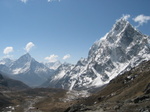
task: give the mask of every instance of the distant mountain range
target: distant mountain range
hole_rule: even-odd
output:
[[[31,57],[29,53],[22,56],[17,60],[13,61],[9,59],[5,59],[0,61],[0,71],[5,72],[3,73],[9,74],[8,76],[14,79],[20,80],[26,84],[33,87],[37,86],[59,88],[71,90],[87,90],[91,88],[96,88],[104,85],[109,83],[112,79],[121,74],[140,64],[141,62],[150,60],[150,36],[145,35],[132,26],[128,21],[122,18],[115,23],[110,31],[102,38],[94,43],[90,49],[89,53],[87,58],[83,58],[78,61],[76,65],[66,64],[68,63],[61,64],[59,61],[54,63],[45,63],[45,64],[37,62],[35,59]]]
[[[45,82],[51,75],[54,71],[55,70],[50,69],[46,66],[43,64],[38,62],[33,58],[31,57],[29,53],[26,54],[22,56],[18,59],[14,61],[13,61],[9,59],[7,59],[1,60],[0,71],[4,72],[5,73],[10,75],[6,75],[14,79],[19,80],[30,86],[38,86]]]
[[[62,78],[71,71],[74,66],[74,65],[67,63],[63,63],[65,64],[62,64],[56,69],[54,73],[46,82],[41,85],[41,87],[47,87],[51,88],[49,87],[54,88],[59,88],[58,84],[59,85],[63,85],[60,83],[59,83]]]

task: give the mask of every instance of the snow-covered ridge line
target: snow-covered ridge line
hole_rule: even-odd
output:
[[[56,83],[54,79],[50,79],[56,84],[52,87],[55,87],[73,90],[81,90],[88,89],[92,87],[98,87],[103,85],[107,83],[118,75],[121,74],[126,71],[131,69],[132,67],[136,66],[145,60],[150,60],[150,36],[147,36],[143,34],[135,28],[126,20],[122,18],[115,23],[110,31],[103,37],[100,40],[96,41],[90,49],[87,59],[83,59],[79,60],[75,67],[65,74],[61,79],[57,80],[57,82]],[[49,83],[50,86],[53,83]]]

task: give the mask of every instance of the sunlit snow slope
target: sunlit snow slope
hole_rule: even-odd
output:
[[[108,33],[102,38],[94,43],[89,52],[88,57],[87,59],[83,59],[79,60],[77,64],[68,72],[65,75],[61,76],[61,79],[57,80],[57,84],[55,81],[56,77],[52,78],[54,79],[49,79],[54,82],[55,82],[55,87],[67,89],[73,90],[72,89],[76,90],[87,89],[94,87],[98,87],[108,83],[108,82],[114,78],[118,75],[123,73],[125,71],[129,70],[133,67],[136,66],[145,60],[150,60],[150,36],[148,36],[144,35],[132,26],[128,21],[123,18],[121,18],[115,23],[109,33]]]

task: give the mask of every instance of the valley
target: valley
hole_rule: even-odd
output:
[[[64,100],[69,98],[67,96],[67,91],[59,89],[53,89],[41,88],[37,88],[35,89],[31,89],[20,91],[1,91],[1,95],[2,93],[7,99],[9,103],[7,103],[2,107],[0,107],[0,111],[3,112],[62,112],[71,105],[75,103],[77,101],[69,100]],[[2,100],[1,98],[0,100]]]

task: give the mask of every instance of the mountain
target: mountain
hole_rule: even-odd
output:
[[[51,70],[43,64],[38,62],[27,53],[28,54],[26,54],[22,56],[11,65],[11,67],[10,67],[13,73],[13,74],[12,78],[19,80],[30,86],[38,86],[40,85],[48,79],[53,72],[53,70]]]
[[[0,71],[6,73],[7,74],[11,74],[11,70],[10,67],[7,66],[3,64],[0,64]]]
[[[5,73],[10,74],[11,72],[10,67],[13,62],[14,61],[8,58],[3,58],[5,59],[0,60],[0,71],[4,72]]]
[[[121,75],[117,76],[117,77],[110,81],[110,83],[101,90],[98,92],[91,95],[90,97],[82,99],[79,101],[74,105],[67,109],[65,112],[86,112],[86,110],[90,111],[91,112],[149,112],[150,110],[150,65],[150,61],[147,61],[143,62],[136,67],[132,68],[131,70],[126,72]]]
[[[8,58],[2,58],[4,59],[0,60],[0,65],[3,65],[10,66],[13,62],[14,61]]]
[[[31,57],[29,53],[26,54],[22,56],[18,59],[12,63],[11,64],[10,66],[2,65],[0,66],[0,70],[5,73],[10,74],[9,77],[14,79],[19,80],[23,82],[29,86],[38,86],[45,82],[50,77],[53,72],[54,71],[50,69],[43,64],[38,62],[33,58]]]
[[[132,68],[138,65],[142,62],[146,60],[150,60],[150,36],[147,36],[143,34],[133,27],[128,21],[123,18],[117,20],[110,31],[102,38],[94,43],[89,52],[88,57],[87,59],[83,59],[79,60],[73,69],[66,74],[60,79],[58,83],[58,87],[61,88],[73,90],[80,90],[103,86],[118,75],[130,70]],[[54,80],[56,79],[51,79]]]
[[[0,75],[0,86],[7,86],[7,82],[1,74]]]
[[[57,62],[52,62],[44,63],[44,65],[48,67],[50,69],[56,70],[61,64],[61,62],[59,61],[55,61]]]
[[[58,67],[54,73],[46,82],[41,85],[41,87],[57,88],[59,88],[59,85],[62,85],[58,83],[60,82],[59,81],[74,67],[74,65],[68,63],[64,63],[62,64]]]

